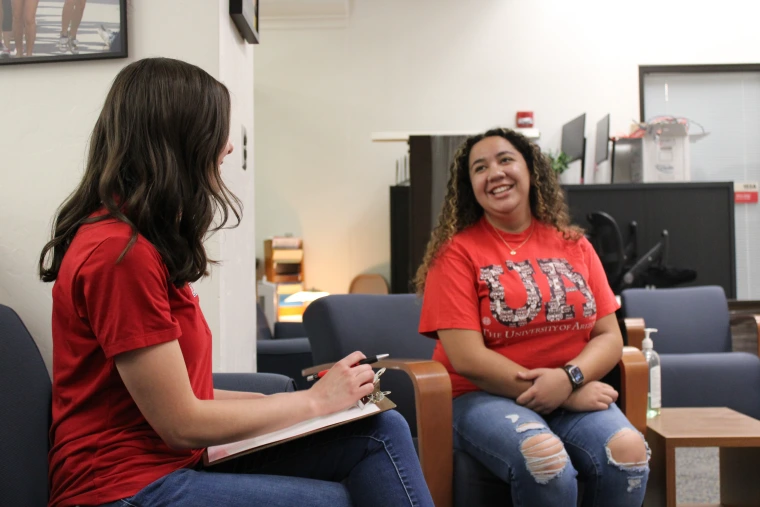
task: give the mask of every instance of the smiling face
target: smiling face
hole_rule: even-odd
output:
[[[530,225],[531,214],[529,197],[531,182],[530,171],[522,154],[505,138],[499,136],[485,137],[473,146],[469,155],[469,175],[475,198],[491,222],[503,229],[512,232],[520,232]]]

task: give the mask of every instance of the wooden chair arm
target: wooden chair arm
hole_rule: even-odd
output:
[[[620,402],[621,409],[635,428],[646,435],[646,416],[648,400],[649,374],[648,365],[642,352],[634,347],[626,346],[623,350],[623,355],[619,364],[621,381]]]
[[[373,368],[384,368],[404,371],[410,378],[414,388],[417,422],[418,452],[422,470],[436,507],[451,507],[453,496],[453,434],[452,411],[452,391],[450,377],[444,366],[437,361],[413,359],[385,359],[373,364]],[[312,366],[302,371],[302,375],[308,375],[331,367],[333,363]]]
[[[736,313],[730,315],[730,325],[734,325],[739,324],[746,322],[754,322],[756,330],[757,338],[758,351],[758,355],[760,355],[760,315],[754,314],[746,314]]]
[[[641,350],[642,343],[645,336],[645,323],[643,318],[624,318],[624,325],[628,342],[628,346],[634,347],[637,349]]]
[[[760,307],[760,300],[743,300],[729,299],[727,300],[729,312],[733,313],[737,312],[746,313],[753,313],[757,312]]]
[[[422,470],[436,507],[451,507],[453,496],[453,433],[452,410],[452,389],[449,374],[443,365],[437,361],[408,359],[388,359],[377,362],[374,366],[404,371],[410,378],[414,387],[417,423],[418,449]]]

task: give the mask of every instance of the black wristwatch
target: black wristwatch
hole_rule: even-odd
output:
[[[582,372],[578,366],[572,365],[567,365],[563,367],[570,380],[572,387],[573,391],[577,389],[583,385],[584,381],[584,376]]]

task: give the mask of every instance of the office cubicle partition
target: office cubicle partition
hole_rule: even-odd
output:
[[[416,272],[422,261],[432,231],[436,224],[445,198],[452,160],[457,148],[468,138],[464,135],[411,135],[409,139],[409,156],[410,178],[409,185],[398,185],[391,188],[390,198],[391,218],[391,293],[405,293],[414,292],[413,281]]]
[[[600,211],[606,212],[615,219],[625,242],[630,242],[631,234],[630,223],[635,221],[637,225],[637,254],[642,255],[661,240],[663,229],[668,231],[667,265],[680,269],[694,269],[697,274],[696,280],[682,285],[718,285],[724,288],[727,298],[736,298],[736,269],[734,223],[734,199],[732,182],[701,183],[703,182],[673,183],[574,185],[563,185],[573,222],[585,228],[590,228],[586,216],[591,212]]]

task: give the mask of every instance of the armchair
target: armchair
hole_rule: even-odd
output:
[[[388,369],[382,380],[382,388],[393,393],[389,396],[397,405],[397,409],[406,419],[416,439],[421,466],[437,507],[509,505],[509,486],[464,452],[453,450],[452,395],[449,374],[440,363],[430,360],[436,342],[417,333],[422,302],[413,294],[385,295],[328,295],[312,303],[305,312],[304,319],[316,366],[303,373],[307,374],[324,368],[343,357],[358,349],[368,355],[388,353],[391,357],[374,365]],[[619,387],[620,395],[618,403],[636,428],[643,432],[646,427],[647,365],[640,351],[626,347],[623,360],[608,381]]]
[[[654,348],[661,357],[662,403],[664,407],[728,407],[760,420],[760,357],[756,354],[732,351],[731,324],[747,321],[753,322],[760,345],[760,316],[748,314],[730,315],[724,291],[718,286],[696,287],[648,290],[644,289],[627,289],[621,295],[625,330],[629,344],[640,349],[645,327],[657,328],[659,332],[653,335]]]
[[[303,325],[297,322],[274,322],[273,334],[271,330],[265,314],[260,305],[257,304],[257,371],[263,373],[271,373],[280,374],[293,379],[298,389],[308,389],[308,385],[300,374],[301,370],[313,364],[310,344]]]
[[[51,381],[37,346],[18,315],[9,307],[0,305],[0,407],[0,457],[0,488],[3,505],[37,507],[46,507],[48,502],[48,459],[49,443],[48,436],[51,419]],[[280,375],[240,373],[218,373],[214,375],[214,387],[228,390],[261,392],[267,394],[295,390],[292,379]]]
[[[349,287],[348,293],[353,294],[375,294],[384,295],[389,294],[389,288],[387,282],[384,277],[378,274],[360,274],[353,278]]]

